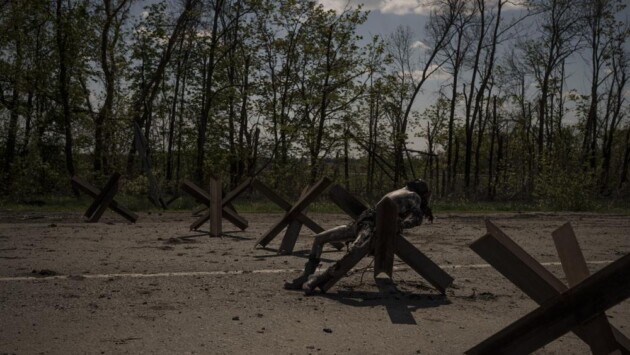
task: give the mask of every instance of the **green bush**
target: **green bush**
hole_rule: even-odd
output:
[[[585,170],[579,167],[569,168],[547,163],[548,164],[544,164],[536,180],[535,187],[533,195],[537,204],[544,209],[576,211],[586,211],[593,210],[596,206],[595,200],[594,185],[596,187],[594,175],[584,172]]]

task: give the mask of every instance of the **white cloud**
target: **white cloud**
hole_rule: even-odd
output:
[[[425,15],[430,13],[434,6],[429,4],[429,2],[425,0],[383,0],[379,10],[383,13],[390,13],[398,15],[414,14],[418,14]]]
[[[377,10],[381,7],[383,0],[321,0],[317,0],[318,3],[322,5],[326,9],[331,9],[340,12],[347,8],[351,9],[355,9],[360,5],[362,5],[362,10],[366,11],[367,10],[372,11]]]
[[[145,11],[142,12],[142,18],[144,19],[148,18],[149,14],[149,12],[145,10]]]
[[[359,4],[363,4],[363,10],[378,11],[397,15],[414,14],[428,14],[433,7],[432,5],[429,5],[429,0],[349,0],[318,0],[318,3],[327,9],[332,9],[338,12],[343,11],[347,6],[350,8],[356,8]]]
[[[345,1],[329,0],[318,0],[318,3],[322,5],[325,9],[331,9],[337,11],[335,12],[340,12],[344,10],[346,3]]]
[[[428,46],[423,42],[418,40],[411,44],[411,48],[426,49],[431,48]]]
[[[524,10],[528,7],[526,7],[526,2],[522,0],[512,0],[504,4],[503,8],[506,10]]]
[[[316,0],[326,9],[331,9],[339,12],[343,11],[346,7],[351,8],[356,8],[359,4],[363,4],[363,10],[378,11],[386,14],[405,15],[409,14],[428,15],[433,10],[437,8],[430,0]],[[526,9],[524,0],[509,0],[503,5],[503,9],[507,11],[514,10],[522,10]],[[496,3],[490,1],[489,8],[496,8]]]
[[[427,75],[429,75],[428,80],[434,80],[443,81],[451,79],[452,75],[441,68],[434,64],[429,67],[427,71]],[[415,70],[411,74],[414,80],[421,80],[422,76],[422,70]]]

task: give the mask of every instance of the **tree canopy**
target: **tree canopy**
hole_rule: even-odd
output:
[[[535,202],[562,209],[587,209],[594,200],[630,201],[629,48],[630,23],[619,15],[626,5],[622,0],[528,0],[516,11],[508,0],[436,0],[424,28],[399,27],[396,31],[365,38],[359,35],[369,16],[359,5],[336,13],[313,0],[198,0],[162,1],[142,7],[142,2],[131,0],[0,1],[0,197],[22,201],[41,194],[66,195],[73,193],[68,180],[75,173],[100,182],[115,171],[122,172],[129,194],[144,194],[147,172],[134,145],[134,124],[139,127],[151,157],[153,174],[165,192],[175,193],[182,178],[205,184],[210,175],[222,176],[228,189],[257,174],[275,188],[291,195],[327,175],[357,194],[371,200],[415,177],[427,180],[438,200],[513,200]],[[589,84],[572,88],[568,80],[577,66]],[[429,107],[418,107],[418,97],[432,97]]]

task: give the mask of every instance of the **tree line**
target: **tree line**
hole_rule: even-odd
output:
[[[509,0],[432,0],[426,24],[420,28],[399,27],[392,33],[363,37],[359,34],[369,15],[359,6],[336,12],[326,9],[313,0],[186,0],[153,2],[140,10],[142,2],[131,0],[80,0],[20,1],[0,0],[0,121],[1,193],[7,199],[27,199],[40,194],[71,194],[69,177],[78,174],[100,182],[115,170],[123,173],[128,193],[146,192],[146,180],[134,142],[134,124],[140,128],[153,162],[152,170],[165,190],[173,194],[184,177],[205,185],[210,175],[222,176],[228,190],[249,176],[259,176],[280,191],[295,195],[322,176],[329,176],[364,198],[372,199],[412,178],[421,177],[429,182],[437,199],[537,201],[563,208],[588,208],[595,199],[622,200],[629,198],[630,143],[628,38],[630,27],[622,0],[528,0],[517,6]],[[587,76],[588,86],[571,88],[572,76]],[[421,98],[432,97],[430,104],[420,107]]]

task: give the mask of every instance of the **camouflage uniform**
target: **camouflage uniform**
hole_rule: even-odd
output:
[[[302,275],[291,282],[285,283],[284,288],[289,289],[300,290],[319,265],[324,243],[345,242],[352,241],[349,252],[354,248],[364,245],[372,237],[375,226],[375,209],[371,208],[363,212],[354,223],[333,228],[316,235],[309,258]],[[383,198],[389,198],[398,206],[399,229],[407,229],[420,225],[424,215],[433,222],[433,216],[431,210],[428,206],[428,198],[431,194],[423,180],[415,180],[410,182],[404,187],[386,194]],[[322,281],[311,280],[306,286],[310,290]],[[325,277],[326,271],[319,278]],[[334,264],[328,270],[334,269]]]

